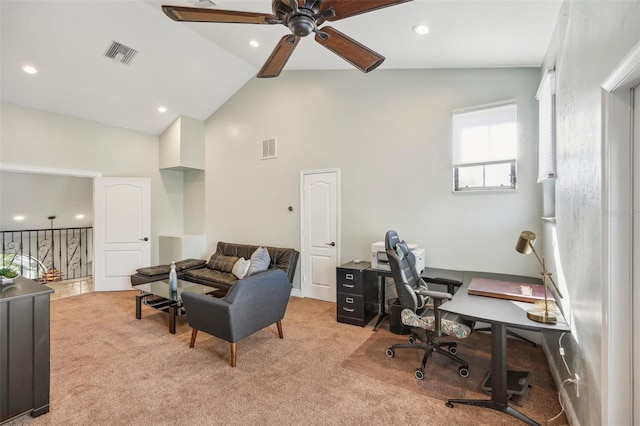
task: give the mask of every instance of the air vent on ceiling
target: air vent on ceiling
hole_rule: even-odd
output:
[[[128,65],[133,59],[138,52],[138,51],[114,41],[109,47],[106,52],[105,56],[114,60]]]
[[[262,155],[261,159],[265,160],[266,159],[272,159],[277,158],[277,143],[276,138],[269,138],[271,139],[266,139],[262,141]]]

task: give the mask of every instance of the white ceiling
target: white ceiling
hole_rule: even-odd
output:
[[[162,4],[193,6],[198,0],[59,1],[0,0],[1,62],[1,101],[159,135],[177,117],[182,115],[205,120],[243,85],[257,73],[277,43],[290,30],[280,25],[185,23],[173,22],[159,9]],[[452,67],[517,67],[540,66],[553,31],[562,0],[467,0],[415,0],[411,2],[329,23],[334,27],[387,57],[380,69],[447,68]],[[348,63],[307,37],[300,42],[284,70],[320,70],[353,69]],[[218,8],[271,13],[271,0],[214,0]],[[140,51],[129,65],[114,62],[103,55],[113,40]],[[420,36],[411,31],[412,25],[424,23],[430,27],[430,34]],[[40,71],[29,76],[20,69],[30,63]],[[249,47],[249,40],[259,41],[260,48]],[[161,104],[169,110],[162,115],[156,111]]]

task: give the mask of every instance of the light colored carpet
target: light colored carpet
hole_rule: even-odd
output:
[[[429,397],[445,401],[450,398],[481,399],[489,399],[490,395],[483,390],[481,386],[486,374],[491,369],[490,335],[483,333],[473,333],[469,338],[457,341],[458,355],[468,362],[470,374],[466,379],[458,376],[458,364],[441,355],[433,355],[427,363],[424,380],[415,380],[414,371],[420,366],[423,352],[416,349],[397,349],[393,358],[387,357],[385,352],[393,343],[406,343],[408,335],[395,335],[384,329],[374,333],[354,352],[345,361],[341,366],[360,373]],[[508,368],[514,370],[531,372],[530,388],[522,395],[513,395],[511,403],[519,411],[543,424],[561,410],[555,386],[543,351],[541,347],[534,347],[529,343],[515,339],[508,339]],[[568,422],[564,415],[552,424],[563,424]]]
[[[446,407],[442,400],[343,367],[343,363],[373,334],[371,325],[364,328],[335,322],[335,304],[308,299],[291,298],[283,323],[284,339],[278,339],[275,324],[238,343],[237,368],[229,367],[229,343],[200,332],[194,349],[189,349],[190,330],[184,317],[179,318],[175,336],[168,332],[166,314],[143,305],[143,319],[135,319],[135,291],[85,294],[51,301],[51,412],[35,419],[24,415],[8,425],[182,425],[253,424],[286,425],[369,424],[374,425],[411,424],[508,425],[518,422],[511,417],[491,410],[459,405],[452,409]],[[555,407],[539,407],[539,411],[530,414],[540,422],[554,414]],[[392,368],[385,374],[400,374]]]

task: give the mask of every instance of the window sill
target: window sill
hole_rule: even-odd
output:
[[[477,189],[457,190],[459,191],[453,190],[452,193],[457,195],[462,194],[488,194],[511,193],[516,193],[518,188],[506,188],[504,189]]]

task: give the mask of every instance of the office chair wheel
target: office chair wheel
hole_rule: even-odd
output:
[[[386,353],[387,357],[392,358],[394,357],[395,353],[394,349],[392,348],[388,348],[386,351]]]
[[[413,336],[410,336],[408,339],[408,343],[411,344],[415,344],[416,340]]]
[[[424,372],[420,369],[416,369],[415,373],[414,374],[415,378],[419,380],[423,380],[424,378]]]
[[[454,408],[454,404],[452,402],[448,401],[445,404],[446,406],[450,408]]]
[[[458,370],[461,377],[466,378],[470,375],[468,367],[464,366],[460,366]]]
[[[457,354],[457,348],[455,344],[448,347],[450,348],[448,349],[449,353],[453,355]]]

